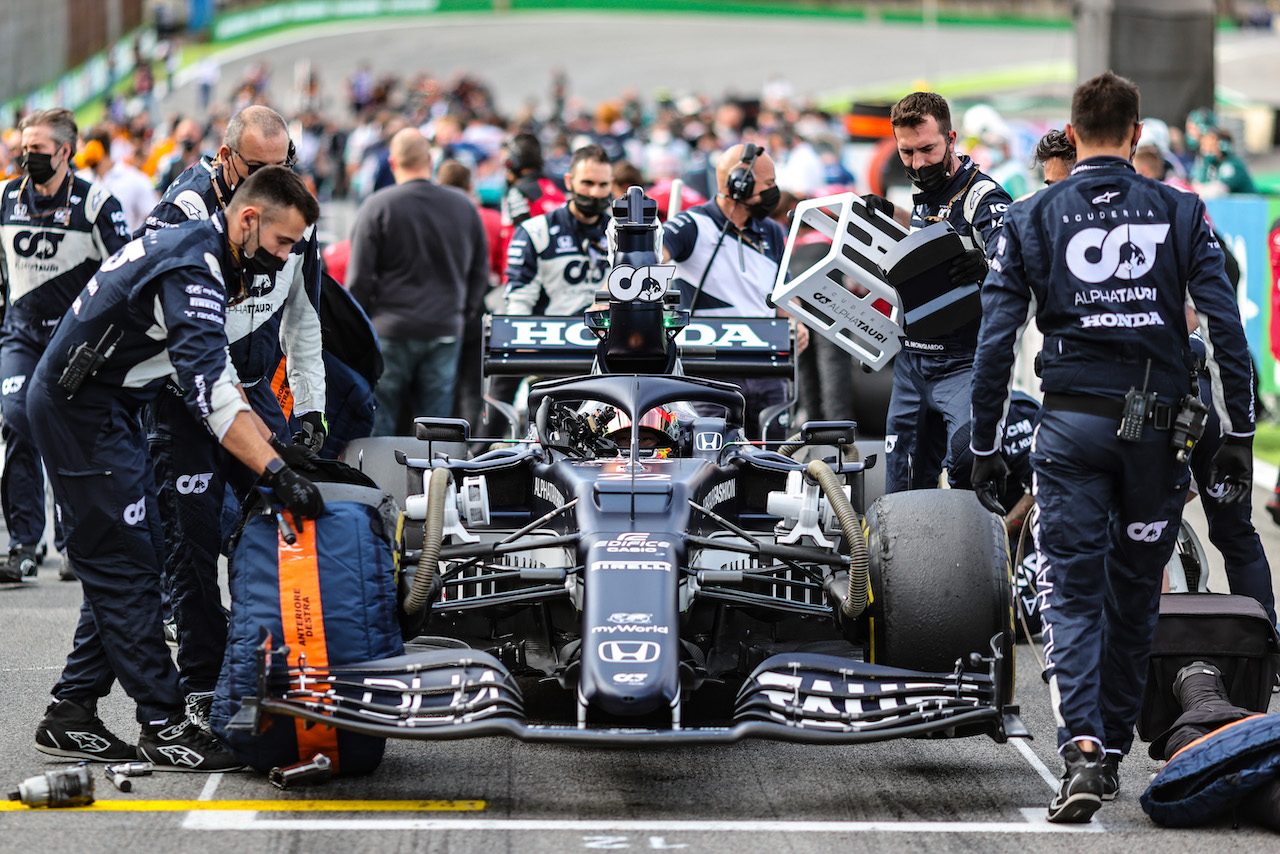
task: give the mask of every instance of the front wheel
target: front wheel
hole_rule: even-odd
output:
[[[926,672],[950,672],[961,659],[967,669],[986,670],[986,665],[973,669],[968,663],[971,653],[991,656],[991,638],[998,636],[1003,656],[1001,699],[1006,702],[1012,698],[1014,646],[1010,564],[1006,535],[1000,519],[982,507],[972,491],[931,489],[896,493],[878,498],[866,513],[872,600],[868,613],[871,662]]]

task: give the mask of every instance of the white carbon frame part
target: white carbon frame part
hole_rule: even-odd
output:
[[[900,348],[902,306],[897,292],[885,279],[878,263],[895,244],[910,232],[882,212],[869,210],[861,198],[852,192],[800,202],[796,209],[777,280],[772,293],[773,302],[801,320],[812,329],[876,371],[886,366]],[[787,281],[790,262],[802,226],[810,226],[833,241],[825,257]],[[868,291],[858,296],[842,284],[846,277]],[[881,298],[893,308],[887,317],[872,305]]]

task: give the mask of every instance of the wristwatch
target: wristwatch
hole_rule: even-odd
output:
[[[264,468],[264,473],[268,479],[274,479],[286,466],[285,462],[278,456],[270,459],[266,464]]]

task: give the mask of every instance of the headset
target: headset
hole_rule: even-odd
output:
[[[527,133],[518,134],[508,143],[507,154],[504,164],[506,169],[518,175],[527,170],[534,170],[541,171],[543,167],[543,161],[537,140]]]
[[[753,142],[747,142],[744,146],[739,166],[735,167],[728,175],[726,189],[728,198],[736,202],[744,202],[755,194],[755,182],[753,171],[754,162],[764,150]]]

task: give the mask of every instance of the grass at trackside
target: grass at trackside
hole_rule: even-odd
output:
[[[1260,422],[1257,426],[1257,432],[1254,440],[1253,451],[1255,456],[1280,467],[1280,424],[1269,422]]]

